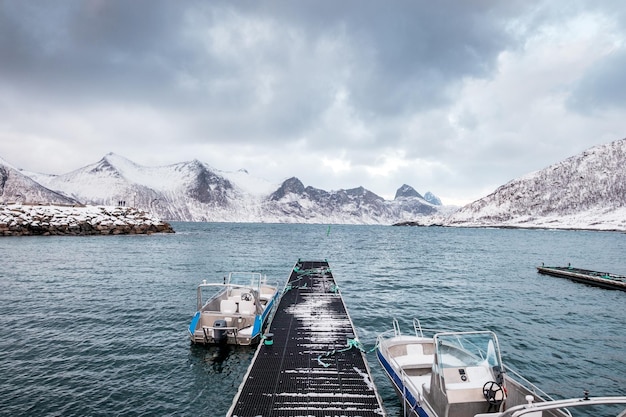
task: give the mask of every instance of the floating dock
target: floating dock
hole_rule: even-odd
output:
[[[265,338],[259,345],[227,416],[231,417],[326,416],[380,417],[385,415],[381,400],[373,383],[364,352],[360,346],[352,323],[327,261],[298,261],[292,271]]]
[[[542,266],[537,267],[538,273],[559,277],[567,278],[579,282],[608,289],[619,290],[626,291],[626,276],[609,273],[576,268],[570,266],[564,267],[555,267]]]

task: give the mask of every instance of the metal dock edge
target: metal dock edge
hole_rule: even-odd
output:
[[[381,399],[373,383],[364,352],[360,349],[352,323],[327,261],[298,261],[292,271],[267,333],[273,335],[272,341],[266,339],[260,343],[228,413],[228,417],[329,416],[364,417],[385,415]]]
[[[570,280],[598,287],[608,289],[626,291],[626,277],[621,275],[570,267],[560,267],[540,266],[536,268],[539,273],[552,276],[571,279]]]

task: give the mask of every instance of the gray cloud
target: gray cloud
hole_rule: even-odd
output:
[[[623,110],[626,108],[626,46],[613,52],[595,66],[591,68],[575,86],[567,103],[573,110],[588,114],[589,113],[601,113],[607,109],[616,108]]]
[[[320,2],[258,1],[89,1],[29,2],[10,0],[0,2],[0,156],[28,169],[61,172],[83,166],[111,150],[142,163],[166,163],[199,158],[221,169],[247,168],[253,173],[279,180],[295,174],[312,186],[331,189],[362,185],[388,197],[403,183],[413,183],[450,199],[467,200],[477,198],[487,188],[552,163],[592,145],[624,136],[622,123],[613,113],[624,104],[623,82],[626,65],[621,3],[490,1],[400,1],[388,4],[370,1]]]

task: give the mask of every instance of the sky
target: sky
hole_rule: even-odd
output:
[[[306,185],[331,191],[362,186],[390,200],[401,185],[408,184],[424,195],[428,190],[450,205],[463,205],[485,196],[509,181],[596,146],[626,137],[626,1],[551,0],[547,1],[484,0],[434,1],[411,0],[275,1],[64,0],[48,1],[0,0],[0,157],[23,170],[60,175],[99,161],[110,151],[145,166],[167,165],[197,159],[221,171],[247,170],[250,175],[278,183],[295,175]]]

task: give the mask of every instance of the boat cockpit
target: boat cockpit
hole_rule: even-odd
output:
[[[430,387],[424,394],[428,401],[439,416],[452,417],[462,415],[468,415],[471,409],[471,415],[499,411],[500,407],[506,398],[504,374],[497,337],[492,331],[475,332],[439,333],[434,336],[435,355]]]
[[[232,272],[221,280],[210,282],[205,281],[197,287],[197,311],[189,327],[189,331],[192,342],[197,343],[219,343],[226,342],[236,344],[251,344],[258,340],[271,306],[277,295],[277,287],[267,283],[267,278],[260,273]]]

